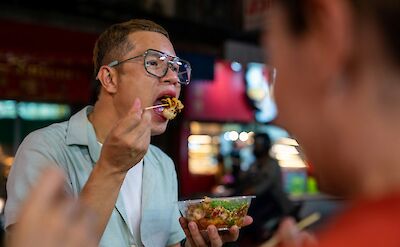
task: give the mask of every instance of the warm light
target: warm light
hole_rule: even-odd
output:
[[[193,121],[193,122],[190,123],[190,129],[191,133],[197,134],[201,132],[201,124],[198,122]]]
[[[238,140],[239,135],[238,132],[234,131],[230,131],[229,134],[229,138],[231,141],[235,141]]]
[[[239,135],[239,139],[244,142],[246,142],[249,138],[249,134],[246,132],[241,132]]]
[[[281,138],[276,142],[283,144],[293,146],[299,146],[298,142],[294,139],[290,138],[287,138],[283,137],[285,138]]]
[[[212,139],[212,137],[208,135],[190,135],[188,138],[189,143],[192,144],[207,144],[211,143]]]
[[[5,204],[5,200],[2,198],[0,198],[0,212],[4,212],[3,211]]]
[[[12,163],[13,165],[14,157],[10,156],[9,156],[5,158],[4,159],[3,161],[4,165],[5,165],[9,167],[11,167]]]
[[[304,162],[299,158],[298,159],[294,158],[296,159],[283,160],[279,160],[279,164],[281,167],[288,168],[305,168],[306,166]]]
[[[299,151],[295,148],[297,147],[286,145],[280,144],[276,144],[272,146],[271,151],[273,153],[277,154],[294,155],[298,155],[299,153]]]
[[[297,148],[298,144],[297,143],[294,139],[286,138],[282,138],[278,140],[278,143],[274,144],[271,149],[271,154],[274,158],[278,160],[279,164],[281,167],[290,168],[303,168],[307,167],[300,155],[300,153],[298,149]]]

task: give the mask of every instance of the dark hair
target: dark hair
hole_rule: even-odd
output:
[[[95,44],[94,51],[93,49],[94,78],[96,77],[99,70],[102,65],[110,63],[113,60],[121,58],[125,54],[134,48],[132,43],[128,39],[129,34],[139,31],[147,31],[156,32],[160,33],[164,35],[169,39],[169,35],[167,31],[161,26],[153,21],[142,19],[133,19],[122,23],[118,23],[113,25],[108,28],[100,35]],[[99,83],[95,82],[96,91],[95,94],[97,98],[99,90]]]
[[[271,141],[270,136],[266,133],[256,133],[254,136],[254,141],[260,142],[262,142],[258,144],[261,144],[264,149],[265,150],[269,150],[271,147],[272,142]]]
[[[254,144],[253,153],[257,159],[264,156],[269,154],[268,153],[271,147],[272,143],[270,137],[267,133],[265,133],[259,132],[261,133],[256,133],[253,138],[254,138]]]
[[[398,64],[400,64],[400,2],[397,0],[349,0],[355,12],[359,17],[372,17],[381,29],[385,41],[389,49],[388,50]],[[308,25],[306,16],[307,16],[304,0],[277,0],[287,11],[289,20],[289,27],[295,35],[300,35],[307,30]]]

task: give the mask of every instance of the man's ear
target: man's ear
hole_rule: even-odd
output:
[[[108,66],[104,65],[102,65],[97,75],[97,78],[100,82],[103,88],[109,93],[116,93],[117,89],[117,84],[115,78],[115,71]]]
[[[315,61],[315,65],[324,65],[320,67],[326,75],[332,75],[343,69],[343,66],[347,66],[351,58],[354,46],[353,37],[355,29],[352,11],[349,1],[345,0],[305,0],[307,24],[309,25],[309,37],[314,40],[310,44],[309,50],[315,49],[313,53]]]

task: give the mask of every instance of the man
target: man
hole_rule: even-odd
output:
[[[272,146],[271,140],[268,134],[260,132],[254,135],[253,153],[255,158],[248,171],[246,171],[240,181],[240,186],[238,189],[237,194],[255,195],[257,197],[252,200],[251,206],[248,213],[254,218],[253,224],[244,230],[252,235],[252,239],[254,243],[260,242],[270,237],[271,233],[276,230],[281,218],[290,215],[296,216],[296,209],[288,197],[284,190],[281,169],[277,160],[271,157],[269,152]]]
[[[322,247],[331,246],[382,246],[389,247],[400,246],[400,126],[400,34],[400,1],[386,0],[281,0],[274,2],[265,38],[272,65],[277,67],[278,75],[274,91],[278,109],[277,123],[289,130],[296,138],[304,150],[307,157],[314,166],[316,175],[321,189],[332,194],[352,199],[349,207],[338,215],[318,236],[318,244],[307,234],[298,231],[291,219],[282,222],[278,237],[282,246],[318,246]]]
[[[160,104],[160,100],[165,97],[179,97],[181,86],[190,83],[190,66],[187,62],[176,57],[174,49],[164,28],[151,21],[145,20],[132,20],[127,22],[114,25],[101,34],[94,48],[94,69],[101,87],[97,102],[94,107],[87,107],[71,117],[69,121],[51,126],[31,133],[20,146],[9,178],[8,187],[9,199],[6,206],[6,227],[10,228],[15,223],[20,204],[44,167],[55,165],[64,169],[68,179],[66,186],[67,190],[76,195],[85,206],[94,211],[97,219],[95,226],[95,234],[100,240],[100,246],[179,246],[185,236],[178,221],[179,213],[176,203],[177,199],[177,179],[172,160],[160,150],[150,144],[150,136],[164,133],[168,121],[162,114],[162,108],[146,109],[146,107]],[[237,240],[238,232],[237,226],[220,238],[214,226],[210,226],[207,237],[203,238],[193,221],[187,225],[183,219],[182,224],[189,239],[184,245],[200,245],[209,241],[212,246],[221,246],[223,241]]]

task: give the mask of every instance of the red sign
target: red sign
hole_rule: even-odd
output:
[[[7,99],[11,99],[29,101],[46,101],[57,102],[80,103],[84,103],[88,102],[90,95],[91,64],[76,64],[72,61],[64,60],[57,60],[45,58],[35,57],[27,55],[17,55],[13,53],[0,53],[0,98]]]
[[[264,19],[267,12],[270,8],[271,4],[271,0],[244,0],[243,3],[243,29],[247,31],[262,30],[262,27],[264,23]]]
[[[0,19],[0,28],[5,38],[0,40],[0,98],[30,101],[45,101],[69,103],[88,103],[90,95],[90,83],[92,72],[92,51],[97,35],[95,34],[73,31],[61,28],[17,22]]]
[[[223,61],[218,61],[215,65],[215,75],[213,81],[194,81],[186,87],[185,102],[185,117],[190,120],[194,120],[232,122],[250,122],[254,121],[254,114],[247,100],[243,71],[236,72],[231,69],[231,62]]]

